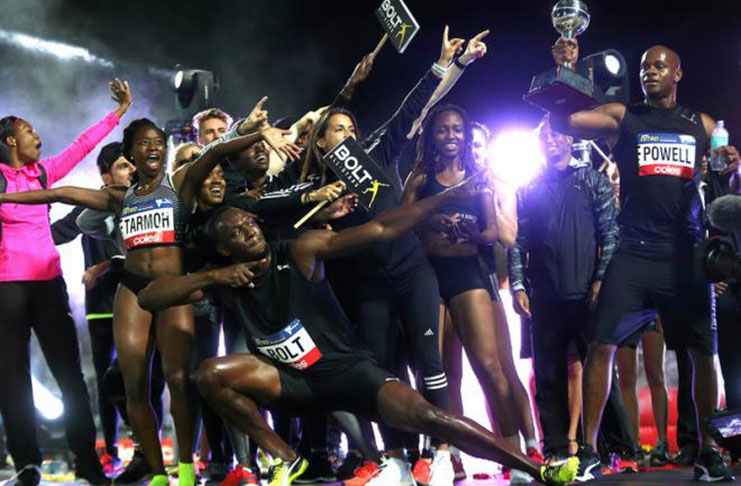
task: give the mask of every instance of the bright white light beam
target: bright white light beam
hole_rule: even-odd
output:
[[[76,60],[105,67],[115,67],[112,62],[94,55],[88,49],[56,41],[47,40],[31,36],[26,34],[0,29],[0,42],[17,46],[36,52],[44,54],[51,55],[63,60]]]

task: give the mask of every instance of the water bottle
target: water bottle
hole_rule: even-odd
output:
[[[729,145],[729,135],[724,126],[724,120],[719,120],[711,135],[711,142],[710,140],[711,150],[710,169],[714,171],[723,171],[726,167],[725,157],[715,153],[715,150],[723,146]]]

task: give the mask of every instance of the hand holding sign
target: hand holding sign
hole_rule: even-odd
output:
[[[343,88],[342,95],[346,98],[351,99],[357,86],[366,80],[372,68],[375,57],[375,53],[371,53],[364,56],[362,60],[357,64],[353,72]]]
[[[446,25],[443,32],[443,37],[440,57],[436,63],[442,67],[447,67],[452,61],[455,55],[464,44],[465,40],[461,38],[457,38],[449,39],[449,27]]]

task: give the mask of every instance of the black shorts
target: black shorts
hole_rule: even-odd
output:
[[[146,277],[135,274],[123,268],[120,283],[125,286],[130,290],[136,295],[153,281],[151,278]]]
[[[656,322],[656,318],[654,317],[650,318],[648,324],[644,327],[635,332],[625,340],[620,343],[619,347],[629,347],[636,350],[642,338],[642,335],[646,332],[659,332]]]
[[[714,354],[717,350],[717,328],[712,310],[713,298],[710,287],[695,268],[690,251],[674,258],[660,259],[650,259],[619,249],[613,256],[604,279],[598,305],[593,339],[598,342],[619,345],[651,323],[654,315],[658,310],[667,343],[681,344],[708,354]]]
[[[336,373],[318,375],[308,375],[304,372],[291,369],[278,368],[281,384],[281,393],[279,398],[267,407],[295,412],[296,410],[329,411],[345,411],[377,419],[377,393],[386,383],[399,380],[392,374],[380,368],[372,360],[362,359],[347,366],[339,367]]]
[[[430,256],[429,260],[436,273],[439,286],[440,295],[446,303],[455,296],[474,289],[486,289],[493,300],[499,300],[496,283],[491,281],[491,275],[487,272],[483,262],[477,254],[471,256],[449,257],[438,257]]]

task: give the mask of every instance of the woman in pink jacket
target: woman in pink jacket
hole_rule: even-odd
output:
[[[36,423],[30,371],[29,346],[31,329],[36,334],[48,365],[60,388],[65,408],[64,418],[69,444],[76,457],[76,476],[93,485],[108,484],[95,452],[95,430],[89,398],[82,373],[75,324],[70,311],[58,253],[52,241],[47,205],[29,206],[3,203],[0,207],[0,342],[0,409],[8,438],[8,447],[19,475],[19,486],[35,486],[39,483],[41,458],[36,432]],[[40,161],[42,141],[28,121],[11,115],[0,119],[0,193],[12,193],[49,187],[67,174],[81,161],[112,131],[132,103],[128,83],[116,79],[110,85],[112,98],[119,106],[86,131],[60,154]]]

